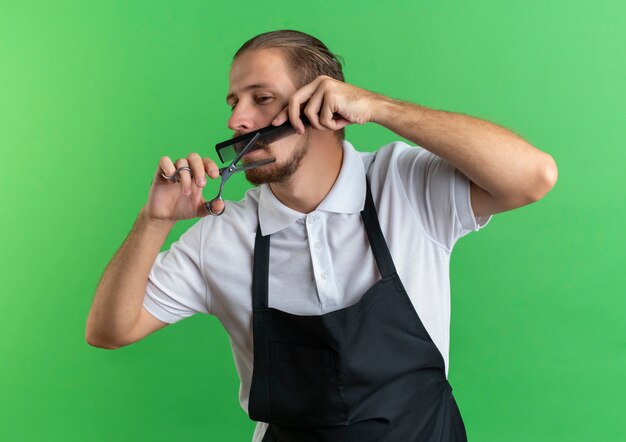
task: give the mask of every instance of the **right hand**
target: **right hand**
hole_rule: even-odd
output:
[[[196,153],[190,153],[186,158],[178,159],[174,164],[168,156],[162,157],[152,182],[147,202],[142,210],[150,221],[166,221],[171,222],[205,216],[209,214],[205,206],[205,201],[202,194],[202,190],[206,184],[206,175],[215,180],[220,176],[217,164],[209,158],[202,158]],[[170,181],[161,176],[162,171],[166,176],[172,176],[179,167],[191,167],[191,173],[186,170],[180,171],[178,175],[180,182]],[[221,212],[224,208],[224,201],[215,201],[211,207],[214,212]]]

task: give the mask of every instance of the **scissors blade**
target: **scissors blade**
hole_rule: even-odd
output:
[[[275,162],[277,160],[274,158],[267,158],[269,159],[260,160],[255,162],[249,163],[239,166],[237,166],[237,171],[243,171],[251,169],[258,167]]]
[[[256,134],[246,145],[238,154],[235,158],[230,164],[236,167],[236,165],[247,152],[250,151],[253,146],[261,134],[260,133],[256,133]]]
[[[277,160],[274,158],[267,158],[269,159],[260,160],[252,163],[248,163],[240,166],[236,166],[232,173],[244,171],[258,167],[275,162]],[[230,167],[224,167],[219,169],[220,176]]]

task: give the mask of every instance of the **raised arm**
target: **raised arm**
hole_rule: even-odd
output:
[[[149,272],[174,223],[150,221],[142,209],[125,241],[110,261],[99,283],[86,323],[86,341],[93,346],[110,349],[115,349],[132,343],[169,324],[155,318],[144,309],[143,302]]]
[[[288,118],[299,133],[303,133],[305,127],[299,117],[302,112],[307,116],[313,128],[320,130],[339,130],[351,123],[363,124],[369,122],[379,124],[450,162],[471,181],[471,203],[475,216],[486,216],[520,207],[543,198],[555,184],[558,174],[556,163],[548,153],[539,150],[509,130],[484,120],[462,114],[431,109],[423,106],[387,97],[323,75],[298,90],[290,97],[288,106],[281,111],[271,123],[278,126]]]
[[[212,178],[218,178],[219,174],[216,164],[209,158],[202,159],[197,153],[192,153],[185,159],[178,159],[175,164],[167,157],[162,157],[154,177],[146,205],[142,208],[128,236],[107,267],[98,285],[86,323],[85,338],[88,344],[101,348],[114,349],[133,343],[168,324],[155,318],[143,306],[149,274],[164,242],[177,220],[189,219],[208,215],[201,189],[206,185],[206,175]],[[189,167],[192,171],[184,170],[180,171],[180,181],[176,182],[169,181],[161,176],[161,172],[172,175],[181,167]],[[224,208],[215,206],[215,211]]]
[[[374,113],[371,121],[375,122],[441,157],[446,159],[470,179],[471,203],[475,216],[485,216],[510,210],[532,203],[544,197],[555,184],[558,174],[556,163],[549,154],[536,148],[520,137],[509,130],[487,121],[463,114],[431,109],[420,105],[392,99],[379,95],[373,102]]]

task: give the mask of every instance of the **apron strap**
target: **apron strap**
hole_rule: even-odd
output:
[[[369,181],[366,178],[366,198],[364,208],[361,215],[374,257],[377,263],[380,273],[383,278],[396,273],[395,266],[380,226],[376,210],[371,193]]]
[[[268,310],[268,294],[269,272],[270,244],[270,235],[264,236],[261,235],[260,223],[257,228],[254,253],[252,298],[253,296],[253,310]]]

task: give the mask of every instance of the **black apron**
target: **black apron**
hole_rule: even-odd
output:
[[[357,304],[318,316],[301,316],[268,307],[268,288],[270,236],[262,236],[258,227],[255,242],[253,277],[253,337],[254,365],[248,409],[250,419],[270,423],[262,442],[459,442],[467,440],[464,424],[445,375],[444,359],[423,325],[400,280],[380,227],[368,182],[366,202],[361,214],[372,250],[382,278],[368,289]]]

